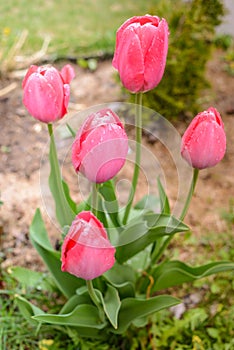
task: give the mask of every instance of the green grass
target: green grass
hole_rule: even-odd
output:
[[[80,56],[84,54],[95,54],[100,52],[113,52],[115,44],[115,33],[118,27],[128,18],[134,15],[144,15],[149,11],[150,7],[155,1],[135,0],[104,0],[100,1],[92,0],[53,0],[49,1],[37,0],[32,1],[24,0],[9,0],[0,2],[0,30],[1,44],[9,45],[15,41],[23,30],[28,30],[28,38],[23,48],[23,53],[33,53],[40,49],[45,36],[49,35],[51,39],[49,51],[57,56]]]

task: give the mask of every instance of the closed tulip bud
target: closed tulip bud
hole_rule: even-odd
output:
[[[31,115],[42,122],[49,123],[53,122],[63,117],[67,112],[67,108],[70,96],[70,88],[69,84],[75,75],[73,68],[69,65],[64,66],[60,72],[53,67],[40,67],[32,65],[29,69],[22,83],[23,89],[23,103]]]
[[[76,172],[81,172],[90,181],[96,183],[102,183],[114,177],[124,165],[128,151],[128,139],[123,126],[118,116],[111,109],[103,109],[90,115],[86,120],[79,130],[72,146],[72,162]]]
[[[106,232],[101,222],[89,211],[85,211],[78,214],[73,222],[67,235],[66,236],[62,246],[62,254],[61,258],[62,262],[62,271],[66,271],[80,278],[87,280],[93,279],[101,275],[112,267],[115,262],[115,248],[111,245]]]
[[[124,22],[117,32],[115,53],[112,64],[119,72],[121,81],[126,89],[133,93],[149,91],[157,86],[160,82],[164,73],[168,48],[168,37],[169,33],[168,29],[168,25],[165,19],[161,19],[156,16],[144,15],[146,16],[136,16],[131,18]]]
[[[211,107],[208,110],[200,113],[194,118],[182,137],[181,152],[183,158],[193,167],[198,169],[202,169],[215,166],[224,156],[226,149],[226,137],[222,120],[220,114],[215,108]]]

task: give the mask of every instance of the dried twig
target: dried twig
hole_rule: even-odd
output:
[[[15,82],[12,83],[4,88],[0,90],[0,98],[4,97],[6,95],[12,91],[16,88],[17,88],[18,84]]]

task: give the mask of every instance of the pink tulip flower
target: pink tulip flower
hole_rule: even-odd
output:
[[[112,64],[119,72],[121,81],[126,89],[133,93],[149,91],[157,86],[160,82],[164,73],[168,48],[168,37],[169,33],[168,29],[168,25],[165,19],[161,19],[156,16],[146,15],[144,16],[136,16],[131,18],[124,22],[117,32],[115,53]]]
[[[224,129],[224,125],[222,121],[221,117],[218,111],[215,108],[211,107],[208,110],[200,113],[194,118],[182,137],[181,152],[183,158],[193,167],[198,169],[202,169],[215,166],[224,156],[226,149],[226,137]]]
[[[128,139],[122,123],[117,115],[111,109],[103,109],[90,115],[86,120],[79,130],[72,146],[72,162],[76,172],[81,172],[90,181],[96,183],[102,183],[114,177],[124,165],[128,151]]]
[[[35,118],[43,122],[48,123],[53,122],[63,117],[67,112],[67,108],[70,96],[70,88],[69,84],[76,74],[70,65],[65,65],[60,72],[53,67],[40,67],[32,65],[29,69],[22,83],[23,89],[23,102],[30,114]]]
[[[115,262],[115,248],[111,245],[106,232],[101,222],[89,211],[85,211],[78,214],[72,224],[62,246],[62,254],[61,258],[62,262],[62,271],[66,271],[80,278],[87,280],[93,279],[101,275],[112,267]]]

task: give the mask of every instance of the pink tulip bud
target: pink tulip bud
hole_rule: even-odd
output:
[[[182,156],[191,166],[195,168],[202,169],[215,166],[224,156],[226,149],[226,137],[222,120],[220,114],[215,108],[211,107],[208,110],[200,113],[194,118],[182,137],[181,152]]]
[[[85,211],[78,214],[72,224],[62,246],[62,254],[61,258],[62,262],[62,271],[66,271],[78,277],[88,280],[93,279],[101,275],[112,267],[115,262],[115,248],[111,245],[106,232],[101,222],[89,211]]]
[[[123,166],[125,162],[128,149],[128,139],[122,123],[117,115],[111,109],[103,109],[90,115],[81,127],[78,132],[72,147],[72,162],[76,172],[80,172],[92,182],[98,183],[102,183],[114,177]]]
[[[133,17],[124,22],[117,32],[116,45],[115,52],[112,64],[118,71],[123,84],[131,93],[145,92],[155,88],[160,82],[164,73],[168,48],[168,37],[169,33],[168,29],[168,25],[165,19],[160,20],[160,18],[156,16],[145,15]]]
[[[70,96],[70,88],[69,84],[75,75],[73,68],[69,65],[64,66],[61,71],[61,73],[53,67],[40,67],[33,65],[29,69],[24,79],[22,84],[24,92],[23,102],[30,114],[35,118],[43,122],[48,123],[53,122],[63,117],[67,112],[67,108]]]

